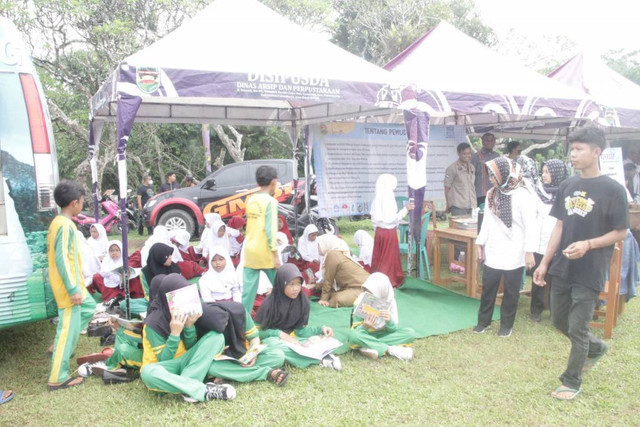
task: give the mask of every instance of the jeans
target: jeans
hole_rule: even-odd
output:
[[[492,316],[501,278],[504,278],[504,291],[503,300],[500,308],[501,316],[501,328],[510,329],[513,327],[518,306],[520,285],[522,278],[524,266],[513,270],[505,270],[493,269],[485,264],[483,274],[482,283],[483,287],[478,315],[478,325],[483,326],[487,326],[491,324]]]
[[[551,290],[551,315],[554,326],[571,340],[571,348],[566,370],[559,378],[563,385],[575,389],[579,389],[582,381],[582,370],[587,357],[591,358],[599,356],[606,351],[607,347],[603,341],[591,334],[589,324],[592,318],[599,292],[576,283],[569,282],[557,276],[552,276],[553,286]]]
[[[144,231],[144,221],[141,214],[138,220],[137,229],[139,235],[143,237]],[[147,226],[148,234],[150,237],[153,233],[153,227],[149,226]]]
[[[546,283],[546,287],[541,287],[532,282],[530,311],[532,315],[540,315],[544,310],[546,306],[550,307],[549,296],[549,290],[551,286],[551,276],[547,275],[545,278]],[[535,264],[533,268],[529,270],[531,277],[533,274],[538,267],[544,255],[538,253],[534,253]]]

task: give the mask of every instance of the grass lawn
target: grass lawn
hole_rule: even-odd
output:
[[[497,324],[486,334],[478,335],[466,330],[416,341],[414,361],[404,362],[387,357],[374,362],[352,353],[341,356],[344,371],[338,373],[314,367],[304,370],[290,368],[292,375],[283,389],[266,382],[236,385],[238,396],[234,401],[190,405],[175,396],[163,396],[152,393],[138,380],[124,385],[105,386],[94,376],[78,388],[48,393],[46,384],[50,360],[43,354],[54,338],[55,328],[47,321],[0,331],[0,389],[11,388],[18,394],[14,400],[0,407],[0,425],[161,425],[181,424],[288,425],[342,425],[385,424],[438,425],[442,424],[469,425],[515,424],[522,425],[638,425],[640,409],[640,309],[633,299],[622,314],[609,343],[611,350],[594,369],[584,376],[583,393],[573,402],[558,402],[548,395],[558,384],[557,377],[564,369],[569,350],[569,340],[553,329],[546,311],[540,324],[532,323],[528,317],[529,297],[521,297],[513,335],[508,339],[497,338]],[[98,339],[81,336],[77,351],[78,355],[100,350]],[[371,224],[340,221],[340,232],[350,242],[354,230]]]

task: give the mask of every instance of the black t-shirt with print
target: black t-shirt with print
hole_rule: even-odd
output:
[[[582,258],[575,260],[568,260],[561,251],[574,242],[592,239],[603,235],[613,230],[621,230],[629,228],[629,223],[627,199],[624,187],[609,177],[602,175],[596,178],[584,179],[577,176],[572,177],[561,183],[554,203],[550,212],[551,216],[563,221],[563,226],[560,245],[551,263],[549,274],[559,276],[573,284],[581,285],[599,291],[603,289],[606,273],[608,271],[613,251],[613,245],[588,251]]]
[[[146,203],[154,194],[152,188],[143,184],[137,189],[137,195],[142,197],[141,198],[141,203],[143,207]]]

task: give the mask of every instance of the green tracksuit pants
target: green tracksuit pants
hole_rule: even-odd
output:
[[[141,378],[143,382],[150,390],[168,393],[177,393],[186,395],[201,402],[205,400],[206,387],[203,381],[207,374],[213,356],[221,352],[225,344],[224,335],[214,332],[210,332],[205,335],[191,348],[179,357],[146,365],[141,369]]]
[[[297,353],[289,347],[279,338],[273,337],[265,338],[264,342],[269,344],[270,348],[272,346],[281,350],[284,354],[285,361],[289,364],[296,367],[301,368],[306,368],[312,365],[316,365],[320,363],[320,360],[304,356]],[[302,342],[305,340],[297,338]]]
[[[244,267],[243,272],[243,280],[242,303],[245,309],[248,313],[252,312],[259,283],[259,277],[260,271],[264,271],[273,285],[274,282],[276,271],[275,269],[255,269]]]
[[[96,302],[88,292],[81,305],[74,305],[70,307],[58,310],[58,323],[53,348],[53,352],[51,362],[51,369],[49,379],[49,383],[54,384],[61,383],[69,379],[69,360],[76,346],[81,331],[87,327],[93,316],[96,306]]]
[[[271,370],[281,367],[284,363],[285,357],[281,349],[268,345],[258,356],[255,364],[251,367],[243,367],[237,362],[226,360],[212,362],[208,372],[210,376],[226,379],[239,382],[248,382],[262,380],[266,380]]]
[[[363,348],[370,348],[376,350],[381,357],[386,353],[389,346],[394,345],[407,344],[413,342],[416,337],[415,331],[410,328],[399,328],[392,332],[386,330],[371,332],[361,328],[357,328],[350,331],[348,339],[348,344],[352,349]]]
[[[122,327],[117,332],[114,347],[114,352],[105,362],[109,370],[126,367],[137,369],[141,369],[143,353],[142,346],[142,335],[133,332]]]
[[[135,299],[130,299],[130,311],[131,315],[137,316],[142,313],[146,313],[148,308],[149,302],[144,298],[139,298]],[[127,311],[125,309],[126,301],[120,301],[120,308],[123,312]]]

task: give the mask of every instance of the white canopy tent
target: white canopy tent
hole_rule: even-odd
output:
[[[611,69],[601,59],[583,52],[576,55],[548,75],[550,78],[568,86],[588,93],[602,105],[604,112],[599,121],[601,125],[606,126],[609,139],[640,139],[640,86]]]
[[[441,22],[385,66],[400,78],[417,84],[418,100],[428,99],[438,105],[438,110],[428,112],[432,117],[441,116],[443,122],[466,125],[471,133],[482,133],[490,131],[500,136],[547,140],[552,138],[559,128],[567,128],[598,118],[599,108],[589,95],[577,89],[566,86],[528,69],[516,61],[501,55],[446,22]]]

